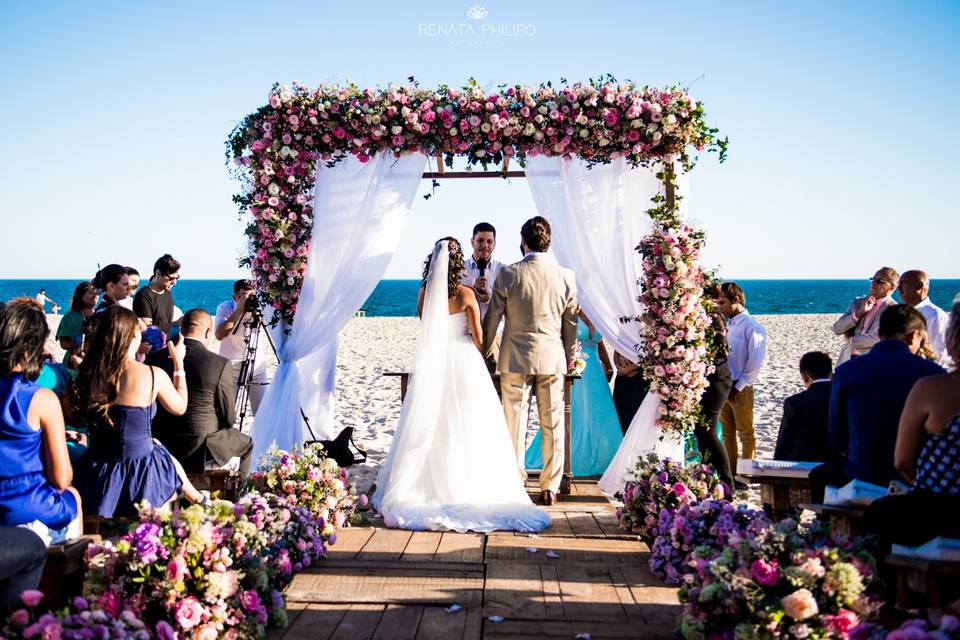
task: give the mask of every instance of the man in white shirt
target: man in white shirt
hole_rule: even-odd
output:
[[[215,336],[220,342],[220,354],[230,360],[233,368],[233,383],[236,391],[241,363],[246,355],[247,347],[244,337],[249,328],[243,325],[252,319],[251,313],[244,311],[248,299],[252,299],[255,290],[249,280],[242,279],[234,282],[232,299],[220,304],[217,309],[215,324]],[[266,337],[261,335],[259,339],[249,375],[248,396],[252,413],[255,417],[266,390],[266,386],[269,382],[265,352]]]
[[[479,304],[481,321],[485,315],[490,301],[492,286],[503,264],[493,259],[492,254],[496,245],[496,230],[490,223],[481,222],[474,226],[471,242],[473,252],[471,257],[465,261],[466,269],[461,279],[461,283],[474,289]]]
[[[946,333],[949,322],[949,316],[946,312],[930,301],[928,296],[930,287],[928,275],[924,271],[918,270],[909,270],[900,276],[897,289],[904,303],[912,307],[921,313],[925,319],[927,332],[931,347],[937,357],[938,364],[951,371],[953,363],[946,351]]]
[[[728,363],[733,381],[733,385],[720,414],[724,443],[732,470],[736,472],[738,456],[738,436],[742,447],[742,454],[745,459],[755,458],[755,439],[753,419],[754,395],[753,387],[764,360],[767,340],[765,330],[745,309],[745,295],[741,287],[733,282],[725,282],[721,286],[717,304],[720,311],[727,319],[728,329],[727,338],[730,349]]]

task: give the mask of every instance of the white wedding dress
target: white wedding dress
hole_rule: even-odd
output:
[[[466,312],[449,315],[447,293],[448,252],[445,240],[436,245],[426,287],[416,361],[391,448],[380,471],[373,503],[388,527],[418,530],[488,531],[499,530],[535,532],[550,526],[550,516],[531,502],[520,476],[503,411],[484,361],[469,335]]]

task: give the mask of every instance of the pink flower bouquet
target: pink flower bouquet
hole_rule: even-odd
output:
[[[12,612],[7,619],[5,625],[0,626],[0,638],[34,638],[45,640],[81,640],[119,638],[133,640],[149,640],[155,636],[162,639],[162,634],[169,626],[162,622],[154,635],[136,612],[128,608],[117,607],[108,609],[90,605],[83,597],[75,597],[68,606],[61,609],[41,613],[42,592],[36,591],[25,591],[21,597],[25,606]]]

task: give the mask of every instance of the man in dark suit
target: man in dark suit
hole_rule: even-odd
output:
[[[233,427],[235,420],[235,397],[230,360],[206,349],[213,333],[213,322],[210,314],[201,309],[191,309],[181,319],[181,332],[186,342],[184,369],[188,391],[187,411],[181,416],[173,416],[159,406],[152,424],[154,436],[167,447],[189,473],[202,473],[210,460],[219,467],[225,466],[234,458],[239,458],[239,470],[245,475],[249,467],[253,440]],[[147,364],[162,368],[172,375],[172,364],[165,349],[156,351],[147,357]]]
[[[812,470],[809,478],[814,501],[822,501],[824,485],[841,486],[854,479],[885,487],[893,480],[903,481],[894,464],[894,452],[900,416],[911,388],[918,379],[945,372],[940,366],[915,354],[920,347],[925,329],[925,320],[919,312],[906,305],[892,305],[883,311],[879,321],[879,342],[867,353],[837,367],[832,381],[828,423],[830,447],[845,459],[842,463],[829,462]]]
[[[782,419],[776,445],[774,458],[778,460],[824,462],[831,459],[827,428],[831,384],[832,362],[830,356],[822,352],[815,351],[806,353],[800,359],[799,368],[805,391],[791,396],[784,400]]]

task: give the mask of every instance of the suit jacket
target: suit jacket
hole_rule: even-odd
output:
[[[519,262],[502,268],[493,284],[489,306],[483,321],[483,341],[484,353],[491,357],[491,349],[501,318],[506,318],[496,367],[499,372],[552,375],[563,375],[567,373],[577,329],[577,306],[575,277],[571,270],[561,267],[544,254],[530,253]]]
[[[863,296],[854,299],[848,308],[847,312],[834,322],[833,329],[836,335],[844,335],[848,338],[838,359],[838,364],[845,362],[855,355],[862,355],[871,349],[879,340],[879,319],[886,307],[897,303],[890,297],[878,301],[876,313],[872,314],[867,324],[865,316],[855,320],[854,311],[867,296]]]
[[[224,465],[234,456],[242,457],[249,452],[252,445],[250,437],[232,428],[235,421],[235,394],[230,360],[208,350],[198,341],[186,337],[184,367],[188,393],[187,411],[181,416],[174,416],[159,406],[152,424],[154,437],[161,441],[189,472],[202,472],[208,455],[219,465]],[[173,366],[166,349],[148,354],[146,364],[160,367],[172,376]]]
[[[780,460],[824,462],[835,457],[831,454],[828,439],[828,420],[831,384],[830,380],[813,383],[808,389],[784,399],[783,413],[775,450],[774,458]]]
[[[894,479],[902,480],[894,465],[894,452],[899,421],[908,393],[919,378],[945,372],[940,366],[910,353],[906,344],[897,340],[884,340],[879,342],[867,353],[837,367],[832,381],[828,423],[830,445],[832,450],[848,456],[843,469],[849,477],[884,486]]]

